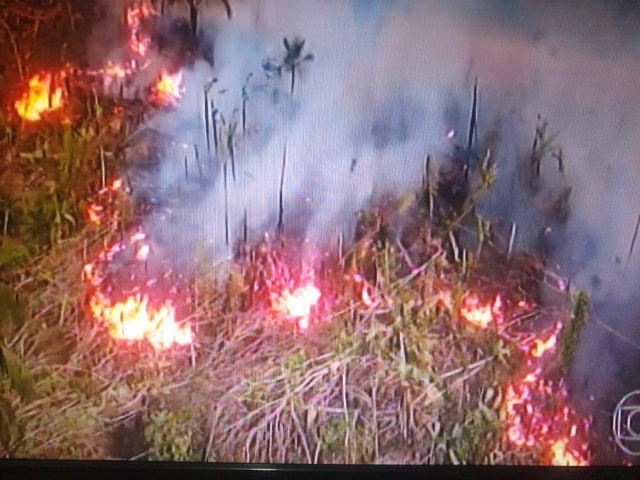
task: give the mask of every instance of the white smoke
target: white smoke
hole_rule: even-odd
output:
[[[184,72],[186,94],[177,108],[159,113],[149,124],[173,137],[177,148],[164,157],[154,186],[171,200],[172,215],[151,215],[147,226],[186,263],[204,254],[218,260],[229,257],[244,228],[245,211],[249,235],[254,239],[275,231],[278,218],[280,179],[284,148],[287,159],[284,186],[284,230],[296,232],[315,246],[330,243],[342,232],[348,239],[354,230],[356,211],[366,208],[378,194],[404,194],[419,185],[426,155],[442,156],[454,147],[446,132],[454,129],[459,135],[452,140],[464,145],[474,77],[480,85],[479,127],[480,145],[490,140],[500,173],[494,196],[483,205],[483,213],[521,224],[518,247],[529,248],[534,231],[544,225],[528,227],[529,205],[509,186],[517,167],[530,154],[538,113],[547,119],[566,158],[566,185],[572,186],[571,212],[564,241],[558,245],[558,269],[570,272],[575,286],[590,290],[594,298],[624,304],[634,297],[639,274],[640,250],[625,264],[640,206],[638,176],[640,161],[640,32],[636,27],[640,9],[625,1],[537,2],[530,0],[391,1],[382,0],[232,0],[233,18],[228,20],[219,1],[199,9],[199,28],[215,37],[214,67],[200,61]],[[208,155],[204,132],[204,85],[216,78],[209,95],[226,121],[239,124],[234,138],[236,181],[228,170],[227,206],[230,242],[225,239],[225,192],[221,161],[230,159],[224,139],[217,158]],[[576,376],[595,378],[593,392],[616,364],[609,334],[592,323],[588,325],[576,366]],[[294,96],[289,93],[289,72],[284,72],[281,79],[266,77],[260,65],[265,58],[283,59],[283,38],[304,37],[305,51],[316,57],[299,68]],[[242,88],[249,74],[247,112],[247,133],[241,130]],[[597,348],[605,366],[600,376],[592,371],[591,348]],[[619,320],[616,328],[625,328],[630,339],[640,337],[638,324]],[[547,161],[541,174],[552,183],[558,168]],[[206,173],[197,173],[194,144]]]

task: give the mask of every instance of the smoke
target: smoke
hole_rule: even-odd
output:
[[[148,126],[172,138],[173,146],[167,150],[148,189],[168,207],[148,217],[147,230],[182,264],[191,265],[197,257],[216,262],[230,257],[246,229],[250,241],[275,234],[282,209],[285,232],[299,237],[311,250],[331,245],[341,233],[347,239],[353,235],[357,212],[385,194],[401,195],[419,186],[427,153],[438,161],[465,143],[472,86],[477,76],[479,84],[479,149],[489,148],[499,170],[497,186],[480,208],[481,214],[498,220],[504,230],[514,221],[518,226],[517,249],[532,249],[546,226],[556,270],[570,274],[574,287],[588,290],[598,312],[585,328],[572,375],[573,390],[585,398],[598,398],[600,408],[631,384],[616,381],[623,365],[638,358],[629,343],[640,339],[636,305],[632,303],[639,275],[640,251],[626,260],[640,208],[640,191],[637,187],[640,125],[640,33],[636,26],[640,11],[635,3],[622,1],[545,2],[500,0],[419,1],[383,0],[239,0],[231,3],[234,17],[228,20],[220,1],[199,8],[199,34],[213,42],[213,66],[193,56],[184,70],[184,97],[177,107],[157,113]],[[541,170],[542,188],[535,199],[544,203],[553,199],[553,193],[571,186],[569,219],[556,225],[532,211],[531,200],[517,180],[522,162],[529,158],[539,113],[549,122],[548,134],[556,134],[554,144],[562,147],[566,168],[562,175],[552,157],[544,158]],[[304,53],[315,57],[297,67],[295,89],[290,93],[291,71],[267,76],[262,66],[267,57],[275,66],[285,57],[283,38],[304,38]],[[217,152],[205,132],[205,86],[217,112],[215,126],[221,137]],[[187,11],[174,6],[166,16],[189,18]],[[624,333],[626,344],[600,324]],[[285,156],[282,206],[280,202],[280,186]],[[245,132],[242,127],[243,97],[245,101]],[[453,129],[458,134],[450,140],[446,133]]]

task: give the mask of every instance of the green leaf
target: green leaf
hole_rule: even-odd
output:
[[[0,374],[8,378],[13,388],[23,401],[28,402],[34,398],[35,394],[32,376],[23,363],[8,347],[0,344]]]

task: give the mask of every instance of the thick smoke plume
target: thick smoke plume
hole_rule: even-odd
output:
[[[598,414],[623,390],[632,388],[640,375],[623,371],[637,360],[637,347],[632,346],[640,336],[634,297],[639,278],[640,250],[627,259],[640,207],[640,190],[637,183],[640,160],[640,9],[634,2],[614,1],[553,2],[485,0],[433,1],[352,0],[239,0],[231,2],[233,16],[228,19],[222,2],[201,3],[197,27],[201,41],[184,70],[184,97],[177,107],[159,112],[147,125],[173,139],[152,181],[144,185],[163,206],[147,219],[148,230],[180,264],[189,265],[203,256],[213,262],[229,258],[246,230],[250,241],[275,233],[281,219],[286,233],[302,238],[310,250],[329,247],[340,234],[352,238],[357,212],[384,194],[402,195],[419,187],[427,153],[437,162],[465,144],[474,79],[479,83],[478,152],[483,155],[488,147],[498,167],[498,183],[479,211],[507,229],[514,221],[518,226],[516,248],[532,249],[546,226],[555,268],[571,277],[573,287],[590,291],[594,310],[582,337],[573,374],[573,389],[579,398],[596,398],[584,407]],[[530,156],[538,115],[549,121],[548,134],[557,134],[553,143],[561,147],[566,170],[560,175],[555,159],[547,158],[542,162],[540,202],[550,201],[555,190],[571,187],[569,220],[557,229],[532,213],[531,200],[517,180],[521,166]],[[290,71],[267,75],[262,63],[268,58],[276,66],[285,56],[284,39],[304,38],[304,53],[315,57],[299,66],[292,95]],[[221,137],[216,154],[213,138],[205,139],[205,114],[217,110],[215,126]],[[167,7],[164,19],[190,18],[187,8]],[[279,195],[285,154],[282,205]],[[624,342],[602,324],[622,334]]]

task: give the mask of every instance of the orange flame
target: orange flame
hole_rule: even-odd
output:
[[[185,345],[192,342],[193,336],[189,327],[179,325],[176,321],[174,308],[169,301],[156,308],[150,307],[148,298],[139,294],[130,296],[125,300],[112,305],[110,300],[105,298],[102,294],[98,293],[91,298],[90,307],[94,316],[104,322],[113,338],[132,341],[147,340],[155,349],[164,349],[176,345]]]
[[[182,85],[182,72],[179,72],[173,75],[164,72],[152,89],[151,96],[152,100],[158,104],[164,106],[172,105],[176,104],[181,97],[183,92]]]
[[[151,44],[151,39],[142,32],[142,25],[143,21],[149,18],[157,13],[148,2],[139,2],[127,7],[125,15],[126,23],[129,29],[129,45],[131,50],[135,53],[141,56],[145,56],[150,48]]]
[[[531,353],[534,357],[539,358],[543,356],[546,352],[551,350],[555,348],[557,341],[557,335],[553,334],[545,341],[539,339],[535,339],[533,347]]]
[[[41,120],[43,114],[59,109],[63,104],[63,90],[60,86],[56,85],[55,79],[51,73],[36,75],[29,80],[29,91],[23,95],[21,99],[15,102],[15,107],[18,113],[23,119],[33,122]]]
[[[588,466],[588,461],[577,453],[572,451],[568,448],[567,441],[563,439],[554,442],[550,449],[551,463],[555,466]]]
[[[308,284],[303,287],[298,288],[292,291],[285,289],[280,295],[272,294],[272,305],[275,310],[283,313],[292,318],[298,319],[300,328],[308,328],[308,322],[313,306],[315,306],[321,297],[321,293],[319,289],[312,284]]]
[[[467,321],[481,328],[486,328],[492,323],[502,323],[503,319],[502,300],[499,294],[493,303],[482,303],[476,294],[469,294],[462,300],[460,308],[460,316]]]

